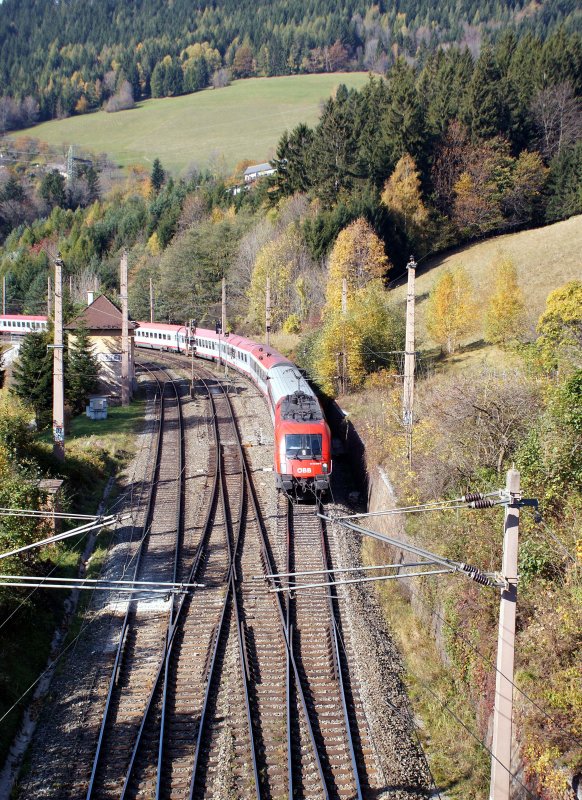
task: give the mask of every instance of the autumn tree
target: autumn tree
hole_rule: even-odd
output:
[[[384,277],[390,266],[382,242],[369,224],[363,218],[359,218],[342,230],[337,238],[330,255],[326,291],[326,312],[341,310],[343,278],[347,279],[348,295],[348,306],[352,303],[356,291],[363,288],[371,279]]]
[[[435,283],[429,297],[427,315],[427,328],[430,335],[441,347],[446,346],[447,352],[452,353],[458,346],[460,338],[467,335],[473,330],[475,322],[476,308],[473,298],[474,293],[472,285],[468,275],[463,267],[459,267],[454,270],[446,270]]]
[[[254,74],[254,64],[253,49],[247,41],[237,48],[233,61],[232,66],[233,77],[238,78],[247,78]]]
[[[537,329],[539,336],[536,345],[545,364],[551,368],[582,368],[582,281],[572,281],[556,289],[549,294],[546,303],[546,307],[538,323]]]
[[[521,331],[524,319],[524,304],[523,293],[518,284],[516,266],[510,257],[500,257],[495,263],[493,271],[493,292],[489,300],[486,316],[486,340],[493,343],[505,343],[518,338]]]
[[[263,245],[257,254],[255,261],[247,294],[249,302],[249,318],[253,324],[260,328],[264,325],[265,313],[266,281],[270,278],[271,316],[271,325],[274,330],[279,329],[290,314],[295,314],[302,320],[307,312],[301,291],[304,282],[300,279],[312,270],[313,264],[294,226],[288,226],[279,236]]]
[[[422,200],[420,184],[420,174],[417,170],[414,160],[410,155],[404,154],[399,160],[394,171],[385,184],[381,197],[382,201],[401,225],[407,237],[412,241],[418,241],[422,236],[422,227],[427,220],[428,214]]]
[[[388,304],[387,295],[380,278],[370,280],[365,286],[356,290],[351,303],[346,313],[336,309],[326,313],[313,365],[318,381],[329,394],[336,394],[351,389],[361,387],[367,374],[392,365],[396,367],[393,353],[403,348],[404,336],[404,322],[401,314],[396,313]]]

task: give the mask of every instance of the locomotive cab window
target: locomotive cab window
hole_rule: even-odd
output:
[[[312,458],[321,458],[322,452],[322,434],[287,434],[285,437],[285,449],[287,458],[307,459]]]

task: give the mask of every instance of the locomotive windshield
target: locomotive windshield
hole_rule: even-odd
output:
[[[321,458],[322,452],[322,434],[286,434],[285,439],[286,457],[300,459]]]

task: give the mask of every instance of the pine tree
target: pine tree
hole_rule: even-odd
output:
[[[523,323],[524,301],[522,292],[518,285],[516,268],[514,263],[509,257],[501,257],[494,266],[494,291],[489,301],[486,317],[486,340],[493,343],[506,343],[517,338]]]
[[[77,328],[73,341],[71,341],[66,371],[65,390],[67,400],[75,412],[81,413],[84,409],[88,402],[89,396],[97,391],[99,382],[99,368],[97,360],[93,353],[89,338],[89,331],[84,324]]]
[[[448,353],[452,353],[457,348],[460,338],[468,334],[473,328],[475,323],[476,307],[473,301],[473,288],[469,278],[464,268],[460,267],[452,271],[447,269],[436,282],[430,294],[427,315],[427,328],[430,335],[441,347],[446,346]]]
[[[48,349],[49,339],[48,334],[44,332],[34,332],[26,335],[20,347],[19,355],[13,371],[13,391],[23,402],[34,410],[37,428],[42,429],[50,424],[52,415],[52,398],[53,358],[52,351]]]
[[[156,158],[153,163],[152,171],[151,176],[151,184],[154,195],[157,195],[160,191],[165,181],[165,172],[161,164],[160,160]]]

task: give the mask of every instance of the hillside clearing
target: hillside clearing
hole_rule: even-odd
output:
[[[334,93],[340,83],[344,83],[350,88],[361,88],[368,79],[368,73],[328,73],[268,78],[255,78],[233,82],[230,86],[217,90],[209,89],[180,97],[149,100],[138,103],[135,109],[114,113],[98,112],[45,123],[20,132],[18,136],[31,136],[53,145],[74,144],[95,153],[105,152],[122,167],[135,162],[149,166],[157,156],[165,168],[178,175],[192,164],[202,167],[213,161],[222,160],[226,169],[230,170],[242,159],[264,162],[273,156],[280,136],[303,121],[311,126],[317,124],[321,102]]]
[[[483,311],[486,305],[489,291],[488,279],[490,267],[499,256],[509,256],[515,262],[520,287],[524,294],[527,312],[527,325],[533,332],[536,323],[544,308],[547,295],[554,289],[571,280],[582,280],[582,216],[577,216],[546,227],[500,236],[462,248],[421,265],[417,271],[416,289],[417,305],[417,345],[422,348],[430,348],[435,344],[428,335],[426,329],[426,313],[428,296],[435,282],[444,270],[462,266],[466,269],[475,287],[475,297],[479,299],[479,306]],[[392,291],[393,298],[399,301],[405,301],[406,287],[403,283]],[[484,336],[482,318],[470,341],[480,341]]]

